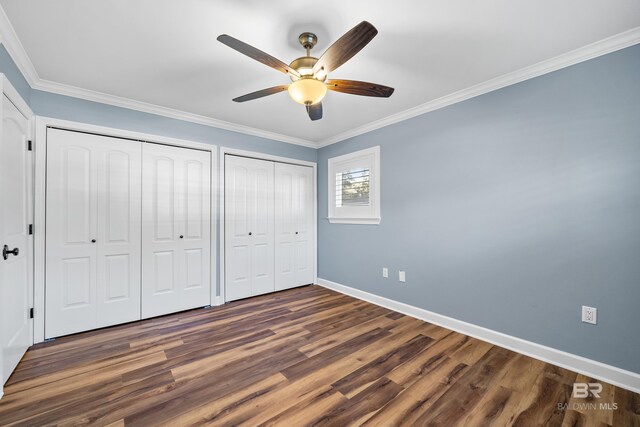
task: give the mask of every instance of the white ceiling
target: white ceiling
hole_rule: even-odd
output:
[[[640,0],[458,0],[425,1],[325,0],[321,2],[243,0],[102,0],[0,0],[1,4],[38,75],[41,79],[144,102],[313,142],[321,141],[450,94],[640,26]],[[369,45],[347,63],[332,73],[329,77],[369,81],[395,87],[396,91],[390,99],[377,99],[329,92],[324,101],[324,118],[316,123],[309,120],[303,107],[293,102],[285,92],[242,104],[231,102],[232,98],[263,88],[288,83],[288,77],[230,49],[215,40],[218,35],[226,33],[246,42],[288,63],[304,53],[296,38],[303,31],[314,31],[320,39],[314,53],[318,56],[336,39],[362,20],[369,20],[380,32]]]

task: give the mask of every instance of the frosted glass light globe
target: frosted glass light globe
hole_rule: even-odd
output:
[[[290,97],[296,102],[304,105],[315,104],[321,101],[326,94],[327,89],[324,83],[318,80],[311,78],[303,78],[296,81],[289,85],[288,90]]]

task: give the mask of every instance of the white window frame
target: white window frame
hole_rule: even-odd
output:
[[[375,146],[370,148],[339,156],[328,159],[328,219],[330,223],[349,224],[379,224],[381,220],[380,211],[380,146]],[[368,168],[370,172],[369,191],[369,206],[348,206],[336,207],[336,173],[362,168]]]

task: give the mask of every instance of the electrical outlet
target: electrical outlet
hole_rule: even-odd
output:
[[[399,281],[402,282],[406,282],[406,278],[405,271],[400,270],[399,273]]]
[[[594,324],[598,323],[597,322],[597,309],[592,307],[584,306],[582,306],[582,322]]]
[[[387,267],[383,267],[382,271],[382,275],[384,278],[388,278],[388,269]]]

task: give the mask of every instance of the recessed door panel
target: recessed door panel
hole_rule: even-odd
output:
[[[228,178],[226,182],[228,190],[225,194],[230,202],[227,210],[228,214],[225,218],[225,221],[232,221],[233,223],[229,230],[233,233],[229,237],[240,238],[248,237],[249,229],[248,219],[250,215],[249,208],[249,184],[248,186],[249,171],[246,167],[232,163],[228,163]]]
[[[273,216],[268,214],[273,211],[273,162],[265,162],[266,164],[261,167],[256,167],[251,190],[252,190],[253,205],[251,214],[253,218],[253,234],[256,236],[270,236],[273,232]]]
[[[173,251],[164,251],[162,252],[156,252],[153,254],[154,258],[153,281],[154,285],[153,294],[156,295],[171,293],[175,290],[174,253]]]
[[[246,245],[237,245],[232,248],[232,253],[230,253],[230,266],[232,267],[229,271],[229,276],[233,283],[241,282],[248,282],[250,277],[251,268],[249,247]]]
[[[185,190],[185,239],[200,239],[203,235],[203,208],[202,203],[204,202],[203,197],[203,166],[200,162],[194,161],[187,161],[185,164],[185,172],[187,183]]]
[[[130,236],[130,215],[132,207],[130,186],[131,180],[131,159],[128,153],[120,151],[111,151],[106,154],[106,167],[105,216],[105,244],[112,244],[129,242],[131,237],[139,237],[137,236]]]
[[[284,241],[279,244],[278,249],[280,255],[281,255],[277,273],[280,274],[292,274],[294,261],[293,256],[293,245],[291,241]]]
[[[131,266],[130,257],[127,253],[122,255],[110,255],[105,257],[106,267],[106,302],[111,302],[125,300],[130,297],[130,290],[131,282],[130,276]]]
[[[175,160],[164,156],[160,156],[154,159],[154,164],[155,172],[151,178],[153,179],[151,199],[152,197],[152,203],[154,231],[154,239],[157,241],[172,241],[176,238],[174,230],[176,225],[175,213],[176,215],[175,175],[176,170]]]
[[[64,203],[61,207],[63,211],[61,218],[64,222],[59,229],[65,230],[64,243],[68,245],[87,243],[90,239],[90,234],[92,230],[93,215],[95,207],[93,204],[91,186],[93,180],[91,159],[92,154],[90,149],[79,146],[69,146],[62,149],[62,157],[63,167],[58,170],[63,175],[60,190],[60,194],[55,197],[62,196]]]
[[[92,266],[92,259],[89,257],[82,257],[62,260],[62,286],[63,296],[61,309],[65,310],[88,307],[92,304],[92,289],[95,282],[94,274],[95,270]]]
[[[185,285],[185,289],[191,290],[197,288],[201,288],[206,285],[203,281],[202,273],[203,269],[202,249],[198,248],[192,249],[185,250],[186,281]]]

